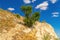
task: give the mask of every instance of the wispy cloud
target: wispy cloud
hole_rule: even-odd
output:
[[[40,4],[35,7],[37,9],[46,10],[47,9],[49,4],[48,3],[46,0],[45,2],[44,2]]]
[[[54,12],[51,14],[59,14],[59,12]]]
[[[31,1],[29,0],[23,0],[24,3],[27,4],[31,3]]]
[[[57,0],[50,0],[53,4],[57,2]]]
[[[8,10],[12,11],[16,10],[13,8],[8,8]]]
[[[31,2],[33,3],[37,0],[24,0],[22,1],[26,4],[32,3]]]
[[[31,1],[29,0],[23,0],[23,2],[27,4],[31,3]]]
[[[36,0],[32,0],[33,4]]]
[[[55,15],[55,14],[51,17],[59,17],[59,15]]]
[[[59,12],[53,12],[52,15],[52,17],[59,17]]]

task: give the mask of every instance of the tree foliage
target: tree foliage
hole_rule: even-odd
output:
[[[32,7],[30,6],[22,6],[21,9],[25,14],[25,18],[26,16],[28,18],[32,12]]]
[[[32,6],[22,6],[21,9],[24,13],[25,15],[25,20],[24,18],[25,25],[29,26],[27,27],[32,27],[33,24],[38,20],[39,20],[40,16],[39,12],[32,13]]]

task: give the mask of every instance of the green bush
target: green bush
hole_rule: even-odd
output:
[[[32,14],[32,7],[30,6],[22,6],[21,9],[24,13],[25,15],[25,20],[24,18],[25,25],[29,26],[27,27],[32,27],[33,24],[38,20],[39,20],[40,16],[39,12],[34,12],[36,13]]]

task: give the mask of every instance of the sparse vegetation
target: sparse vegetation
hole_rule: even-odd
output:
[[[30,6],[22,6],[21,9],[24,13],[25,15],[25,20],[24,18],[25,25],[29,26],[27,27],[32,27],[32,26],[40,17],[40,16],[39,12],[35,12],[33,15],[32,11],[32,7]]]
[[[20,15],[19,14],[15,14],[16,17],[19,18],[20,18]]]
[[[59,40],[60,40],[60,38],[58,39]]]
[[[46,34],[43,36],[43,40],[50,40],[51,38],[52,37],[48,34]]]
[[[54,38],[56,40],[60,40],[58,38]]]
[[[52,37],[50,34],[46,33],[43,37],[43,40],[51,40],[51,36]],[[53,36],[53,40],[60,40],[57,38],[54,37]]]
[[[60,40],[59,36],[58,38],[53,38],[56,40]]]

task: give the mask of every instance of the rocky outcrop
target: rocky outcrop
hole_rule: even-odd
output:
[[[57,36],[55,32],[54,31],[53,27],[49,24],[45,22],[43,23],[37,21],[33,26],[32,28],[29,28],[22,23],[24,23],[23,20],[24,18],[20,16],[20,18],[17,18],[15,14],[13,14],[10,12],[4,10],[0,10],[0,40],[46,40],[44,39],[49,40],[56,40],[54,39],[58,37]]]

